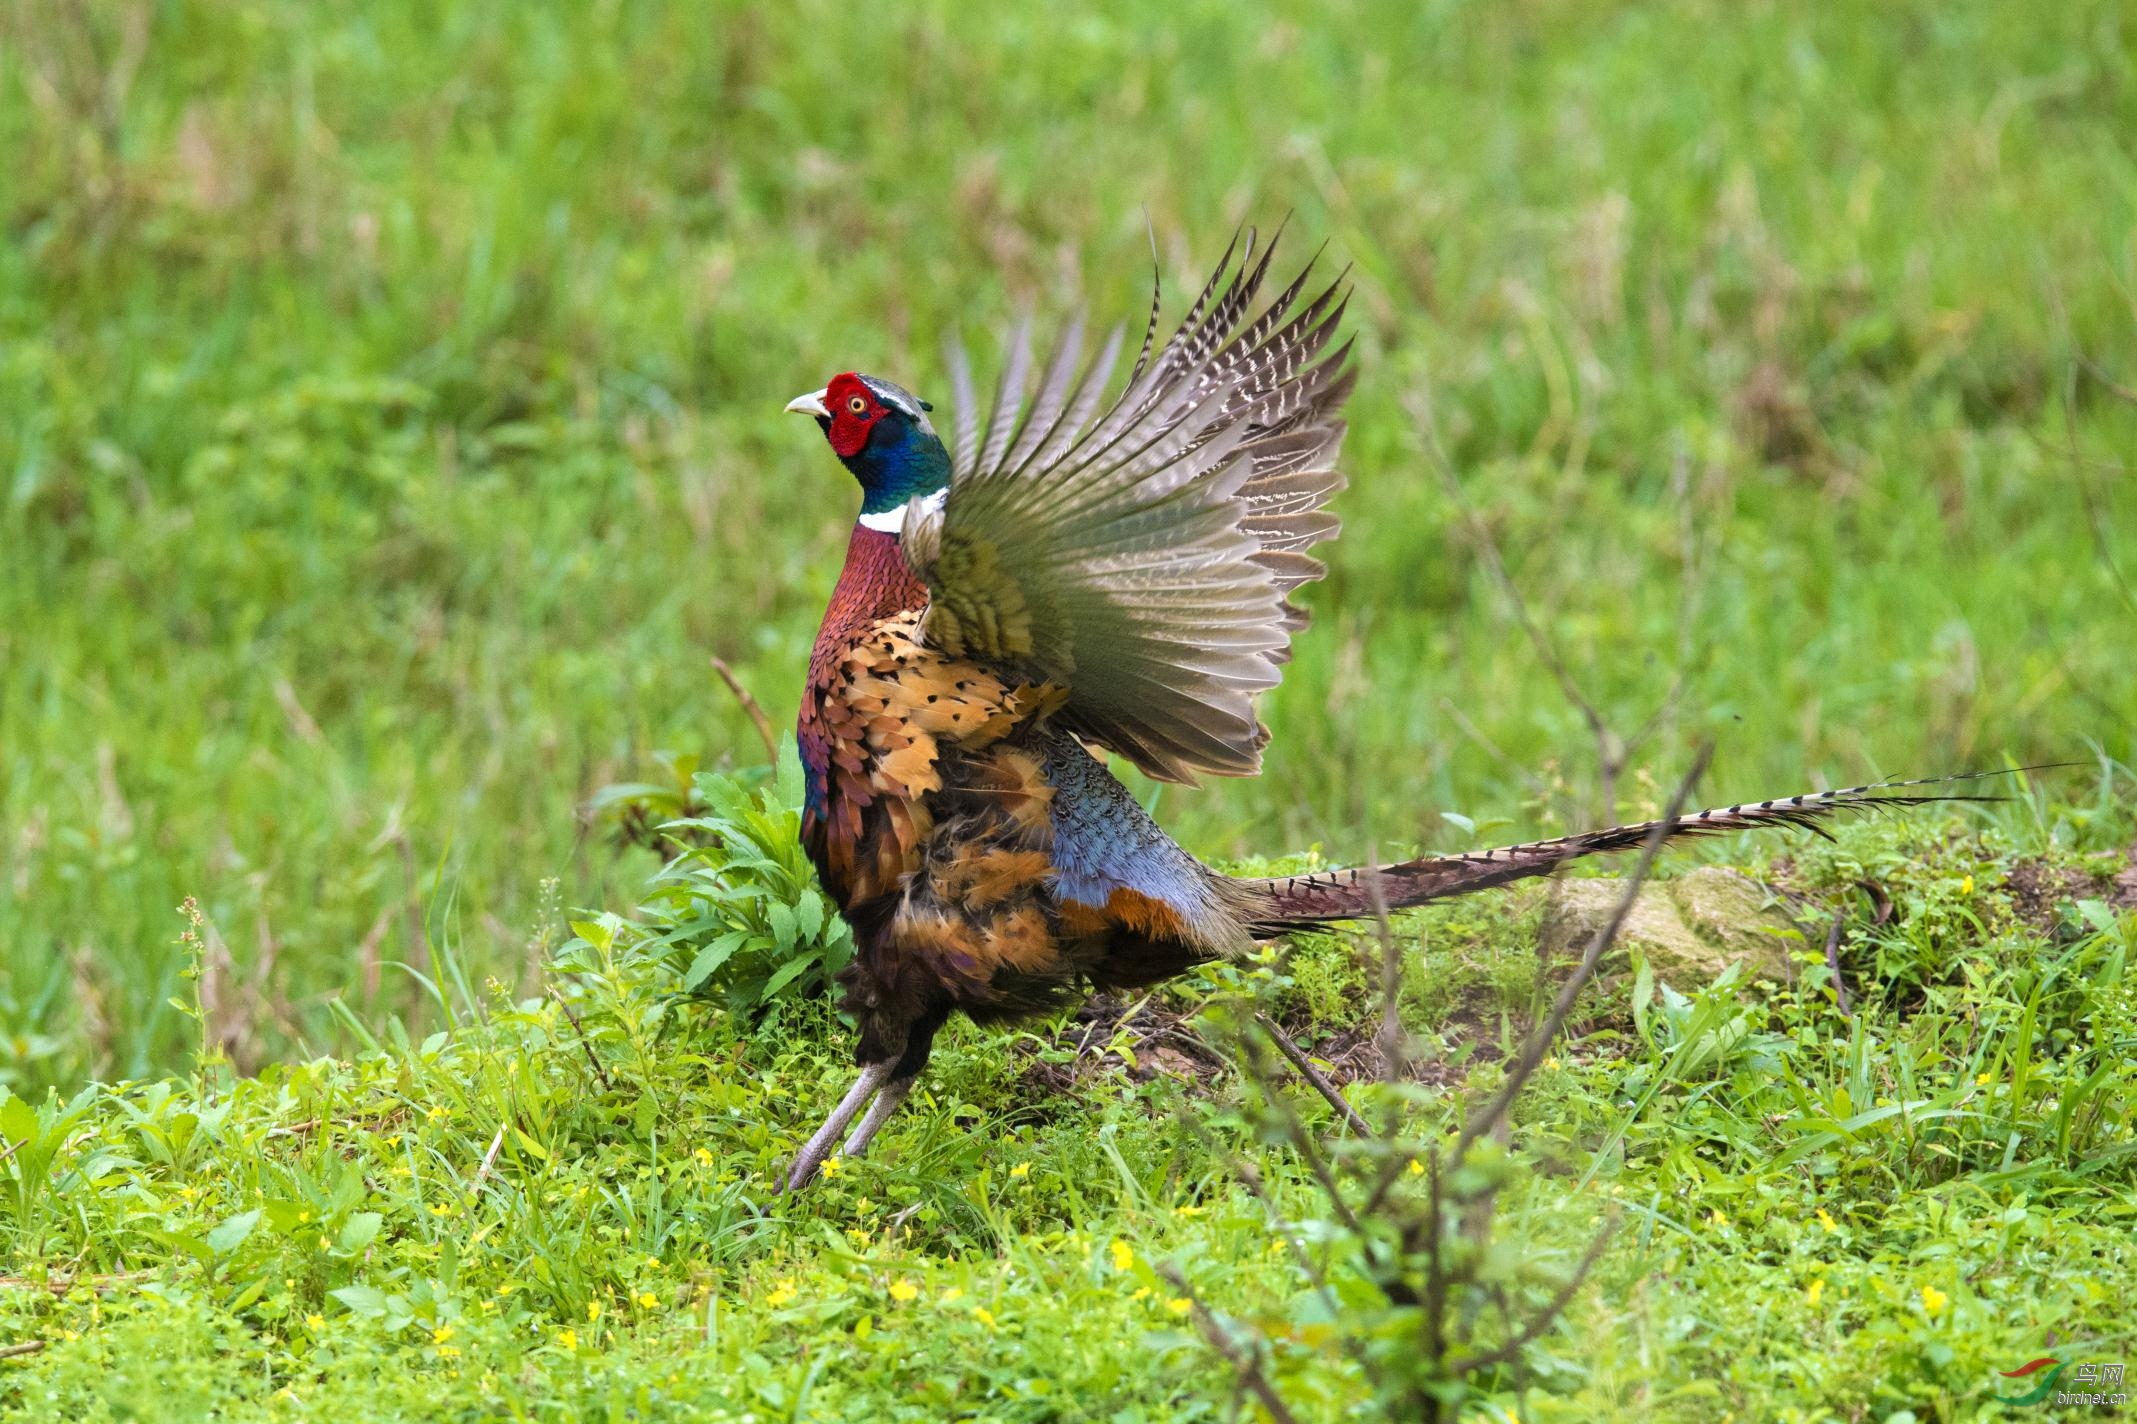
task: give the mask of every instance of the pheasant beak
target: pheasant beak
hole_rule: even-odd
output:
[[[830,419],[830,414],[824,402],[825,390],[820,390],[798,397],[788,403],[783,409],[789,413],[798,413],[826,420]]]

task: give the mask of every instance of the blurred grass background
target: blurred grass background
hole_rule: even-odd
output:
[[[1292,244],[1353,264],[1361,365],[1332,578],[1310,593],[1319,621],[1267,711],[1276,734],[1265,779],[1162,795],[1161,815],[1204,855],[1395,842],[1490,843],[1600,816],[1596,737],[1522,631],[1427,452],[1423,419],[1582,694],[1631,750],[1614,809],[1636,812],[1702,734],[1719,738],[1710,800],[2017,760],[2132,759],[2137,640],[2137,412],[2113,387],[2137,385],[2137,42],[2121,4],[1326,4],[1047,7],[455,3],[12,2],[0,20],[0,1079],[142,1074],[183,1060],[178,900],[196,894],[217,932],[221,992],[250,995],[268,1047],[335,1045],[326,998],[400,1012],[429,935],[510,984],[525,977],[546,905],[627,904],[644,872],[577,814],[597,786],[644,776],[658,749],[748,764],[762,752],[707,660],[726,657],[784,725],[857,500],[849,480],[782,402],[849,368],[941,393],[939,339],[983,332],[1023,307],[1137,319],[1148,294],[1148,214],[1176,313],[1238,222],[1292,217]]]

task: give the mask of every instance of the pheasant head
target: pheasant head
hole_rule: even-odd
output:
[[[835,376],[823,389],[794,399],[785,410],[814,417],[836,455],[862,486],[864,523],[881,516],[885,528],[895,533],[900,510],[912,499],[933,494],[947,487],[952,466],[947,452],[927,417],[931,405],[890,381],[850,372]]]

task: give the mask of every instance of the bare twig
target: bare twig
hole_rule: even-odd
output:
[[[488,1147],[472,1184],[471,1190],[479,1190],[491,1172],[505,1137],[506,1125],[501,1124]]]
[[[1406,1075],[1408,1065],[1398,1011],[1401,970],[1400,954],[1392,932],[1389,910],[1380,873],[1376,846],[1369,846],[1366,874],[1368,894],[1382,956],[1382,1016],[1377,1035],[1383,1059],[1383,1081],[1391,1085]]]
[[[1824,942],[1824,955],[1834,990],[1837,1009],[1844,1016],[1852,1016],[1850,996],[1844,978],[1838,954],[1841,935],[1845,920],[1845,909],[1836,911]]]
[[[1570,673],[1554,642],[1534,618],[1528,603],[1508,571],[1492,533],[1468,502],[1450,463],[1441,451],[1428,409],[1412,403],[1411,416],[1427,434],[1424,442],[1431,462],[1484,567],[1509,604],[1524,634],[1559,686],[1562,694],[1587,726],[1596,744],[1605,820],[1615,820],[1616,783],[1630,751],[1628,744],[1613,731]]]
[[[1548,1303],[1514,1336],[1494,1349],[1449,1361],[1449,1372],[1465,1374],[1510,1363],[1518,1358],[1520,1351],[1537,1338],[1561,1315],[1600,1258],[1615,1230],[1616,1212],[1614,1207],[1610,1218],[1592,1241],[1572,1273]]]
[[[1524,783],[1533,795],[1543,799],[1548,796],[1550,789],[1546,782],[1508,754],[1486,735],[1451,698],[1443,697],[1439,700],[1441,708],[1461,731],[1511,774]]]
[[[1687,686],[1700,574],[1696,533],[1688,516],[1682,546],[1685,562],[1685,588],[1679,611],[1679,664],[1668,691],[1638,729],[1629,737],[1619,734],[1580,687],[1552,639],[1541,626],[1507,568],[1494,535],[1469,502],[1440,442],[1429,399],[1415,394],[1405,401],[1425,452],[1486,571],[1509,604],[1522,631],[1595,741],[1603,820],[1616,820],[1618,781],[1638,749],[1669,724]],[[1504,755],[1475,729],[1464,727],[1473,738],[1504,761]],[[1675,485],[1688,504],[1681,455]]]
[[[1364,1119],[1276,1022],[1266,1015],[1257,1014],[1255,1021],[1271,1039],[1289,1063],[1359,1135],[1371,1138],[1372,1131]]]
[[[1449,1162],[1459,1162],[1478,1137],[1503,1115],[1542,1060],[1630,912],[1662,846],[1672,832],[1692,790],[1712,757],[1712,743],[1701,746],[1688,773],[1678,784],[1664,812],[1645,841],[1642,852],[1607,920],[1596,930],[1578,966],[1561,987],[1550,1011],[1531,1033],[1492,1098],[1466,1123],[1449,1155]]]
[[[1267,1378],[1253,1352],[1236,1341],[1222,1327],[1178,1269],[1167,1263],[1159,1268],[1160,1274],[1188,1300],[1196,1326],[1212,1347],[1231,1364],[1241,1384],[1254,1395],[1271,1417],[1280,1424],[1297,1424],[1296,1419]]]
[[[566,1000],[552,987],[549,992],[571,1023],[578,1035],[588,1061],[605,1091],[613,1091],[613,1084],[599,1060],[578,1016]]]
[[[778,739],[771,721],[761,705],[725,660],[714,654],[710,660],[714,670],[735,697],[753,724],[765,748],[768,761],[776,765],[779,759]]]
[[[20,1357],[37,1353],[46,1349],[46,1342],[40,1339],[26,1341],[0,1348],[0,1359]]]

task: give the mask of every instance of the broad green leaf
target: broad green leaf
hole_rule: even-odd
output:
[[[340,1302],[356,1315],[367,1318],[376,1318],[384,1315],[388,1307],[388,1298],[383,1292],[371,1287],[360,1285],[353,1285],[328,1292],[332,1297]]]
[[[262,1210],[255,1209],[231,1217],[208,1232],[205,1238],[206,1245],[218,1256],[229,1254],[249,1237],[263,1216]]]
[[[693,959],[683,977],[685,989],[695,990],[736,952],[750,937],[749,932],[738,930],[721,936],[701,949]]]
[[[819,962],[819,955],[802,953],[776,969],[766,982],[760,994],[761,998],[769,999],[804,972]]]
[[[10,1144],[33,1139],[37,1133],[37,1120],[35,1111],[26,1102],[8,1092],[4,1102],[0,1102],[0,1134],[4,1134]]]
[[[374,1212],[360,1212],[352,1215],[345,1223],[339,1234],[337,1243],[340,1250],[353,1253],[366,1249],[378,1235],[382,1221],[381,1213]]]

